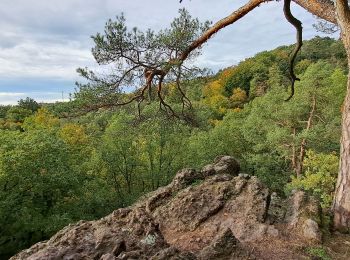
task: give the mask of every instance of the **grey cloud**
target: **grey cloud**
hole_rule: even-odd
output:
[[[77,76],[74,70],[80,66],[95,66],[90,50],[93,45],[90,36],[98,32],[103,32],[105,22],[124,11],[129,27],[137,26],[141,29],[151,28],[157,30],[166,27],[177,14],[178,8],[186,7],[194,17],[199,17],[202,21],[206,20],[217,21],[230,13],[246,2],[246,0],[222,0],[218,1],[208,0],[185,0],[182,5],[176,0],[62,0],[58,1],[48,0],[44,1],[36,0],[0,0],[0,77],[15,78],[19,76],[37,78],[43,77],[71,81],[73,86]],[[283,18],[281,2],[271,2],[258,8],[236,23],[220,32],[204,46],[202,56],[197,59],[197,64],[214,70],[237,63],[240,60],[266,49],[271,49],[282,44],[289,44],[295,41],[294,28]],[[307,39],[313,37],[316,33],[312,26],[315,19],[300,7],[293,6],[293,11],[304,23],[304,34]],[[0,84],[0,92],[4,86]]]

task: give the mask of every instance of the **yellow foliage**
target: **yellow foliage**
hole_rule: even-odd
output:
[[[27,129],[48,128],[48,129],[59,126],[59,119],[57,118],[53,115],[45,108],[40,108],[34,115],[29,117],[25,119],[23,126],[24,129]]]
[[[205,98],[203,102],[215,111],[221,114],[226,114],[229,103],[229,100],[224,94],[225,91],[223,86],[218,79],[206,85],[203,90],[203,94]]]
[[[15,122],[9,121],[2,119],[0,119],[0,129],[6,129],[13,130],[20,129],[22,124],[21,122]]]
[[[208,120],[209,124],[210,124],[214,126],[218,126],[222,121],[220,120],[214,119],[210,119]]]
[[[178,92],[177,87],[175,83],[169,83],[165,85],[165,89],[168,91],[167,95],[170,96],[175,96],[179,93],[177,93],[177,90]]]
[[[61,128],[59,132],[60,137],[67,143],[71,145],[79,145],[87,143],[87,141],[88,139],[83,127],[77,124],[72,123],[68,123]]]
[[[211,82],[206,85],[203,89],[203,93],[204,99],[203,103],[207,105],[212,109],[218,113],[222,115],[226,114],[230,109],[240,106],[249,99],[245,91],[239,88],[234,88],[231,96],[229,99],[225,94],[225,81],[232,76],[233,73],[235,73],[235,68],[228,68],[221,72],[219,79]]]
[[[238,102],[242,103],[246,101],[247,101],[247,95],[245,91],[239,88],[234,88],[233,91],[233,93],[230,98],[232,102]]]
[[[243,111],[242,110],[242,108],[238,108],[238,107],[231,110],[236,113]]]
[[[210,98],[211,96],[218,95],[222,95],[224,94],[224,90],[223,85],[219,82],[221,81],[217,80],[212,82],[211,82],[205,86],[203,90],[203,94],[206,98]]]
[[[221,73],[219,77],[219,80],[222,85],[225,85],[226,81],[235,73],[236,69],[235,67],[230,67],[225,69],[221,72]]]
[[[217,111],[221,114],[223,115],[227,113],[227,108],[221,106],[219,107],[218,107]]]

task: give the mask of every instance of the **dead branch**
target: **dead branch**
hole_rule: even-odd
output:
[[[181,95],[182,107],[182,114],[184,117],[184,110],[186,105],[186,103],[190,110],[191,109],[193,108],[191,102],[184,92],[181,87],[181,81],[180,83],[181,77],[181,66],[178,67],[178,72],[176,76],[176,86]]]
[[[285,16],[289,23],[290,23],[296,28],[297,32],[297,40],[295,48],[291,55],[289,65],[289,71],[291,82],[291,92],[290,96],[284,101],[289,101],[294,95],[294,89],[295,81],[300,81],[300,79],[296,77],[294,70],[295,61],[296,57],[302,46],[302,23],[296,18],[292,15],[290,7],[291,1],[292,0],[284,0],[284,12]]]
[[[163,110],[169,115],[174,117],[179,118],[178,116],[169,104],[166,103],[163,98],[161,93],[162,89],[162,85],[165,75],[160,75],[158,82],[157,94],[160,102],[160,109]],[[169,113],[170,110],[170,115]]]

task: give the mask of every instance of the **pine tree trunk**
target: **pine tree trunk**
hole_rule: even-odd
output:
[[[333,221],[335,229],[343,232],[350,232],[350,73],[348,76],[347,91],[345,100],[343,105],[342,124],[342,130],[339,171],[333,204],[334,221]],[[350,64],[350,13],[347,1],[343,0],[336,0],[336,10],[338,23],[341,28],[342,40],[348,56],[348,64]]]
[[[337,183],[333,205],[334,221],[334,228],[340,231],[348,232],[350,228],[350,78],[349,76],[347,87],[347,93],[344,104],[342,120],[342,133],[341,142],[340,159],[339,172],[338,176]]]

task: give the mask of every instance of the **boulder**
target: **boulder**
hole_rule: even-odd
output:
[[[240,170],[240,166],[237,160],[234,158],[230,156],[220,156],[215,159],[213,164],[210,164],[206,166],[202,169],[202,174],[206,177],[216,174],[226,174],[234,176],[238,175]]]
[[[180,170],[175,176],[173,180],[170,185],[172,191],[177,191],[182,189],[186,187],[197,180],[201,180],[204,179],[201,173],[193,169],[182,169],[184,170]]]
[[[322,238],[322,233],[320,229],[320,226],[322,222],[322,212],[319,201],[315,198],[307,195],[304,191],[294,191],[290,197],[286,202],[287,208],[285,219],[287,223],[287,227],[289,230],[290,234],[297,236],[302,239],[307,243],[317,243],[321,242]]]

